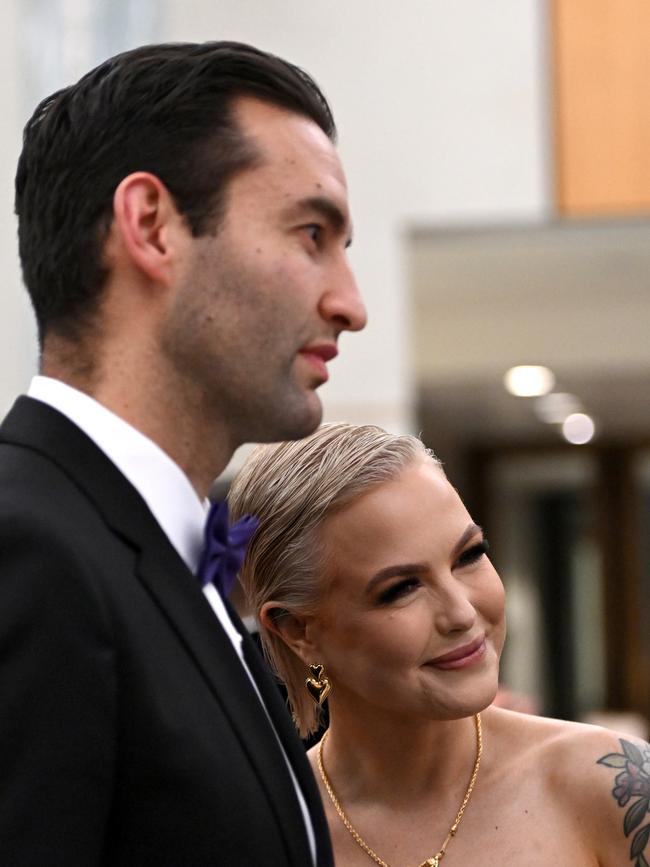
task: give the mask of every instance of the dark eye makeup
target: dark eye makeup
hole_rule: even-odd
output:
[[[489,551],[489,544],[487,539],[483,538],[478,542],[465,550],[459,555],[454,568],[461,568],[465,566],[471,565],[476,562],[485,554]]]
[[[406,595],[416,588],[420,584],[420,580],[414,576],[407,576],[391,585],[381,592],[378,598],[379,604],[386,604],[396,600]]]
[[[380,605],[386,605],[410,594],[421,585],[421,579],[415,575],[406,575],[399,580],[385,588],[376,599]],[[486,538],[482,539],[464,550],[458,557],[452,568],[461,569],[477,563],[489,550],[489,544]]]

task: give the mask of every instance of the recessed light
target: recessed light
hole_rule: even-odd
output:
[[[593,419],[588,415],[584,413],[571,413],[565,420],[562,426],[562,434],[569,443],[579,445],[588,443],[593,438],[595,431],[595,425]]]
[[[555,381],[555,376],[549,368],[538,365],[519,365],[509,369],[504,376],[504,386],[512,395],[523,397],[535,397],[545,395],[552,391]]]

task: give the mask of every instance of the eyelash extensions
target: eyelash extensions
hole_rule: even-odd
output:
[[[420,579],[415,576],[406,576],[401,580],[390,586],[379,595],[378,601],[380,605],[388,604],[411,591],[420,583]],[[472,565],[480,560],[481,557],[489,551],[489,544],[488,539],[484,538],[460,554],[453,568],[463,568]]]
[[[392,585],[381,593],[378,600],[380,604],[387,604],[404,595],[420,583],[418,578],[414,576],[408,577]]]
[[[472,564],[489,551],[489,541],[484,537],[482,540],[460,554],[456,565],[461,567]]]

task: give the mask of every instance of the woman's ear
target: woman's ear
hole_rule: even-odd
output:
[[[310,638],[310,625],[311,617],[293,612],[279,603],[272,601],[268,601],[260,608],[259,619],[267,631],[276,635],[295,653],[301,658],[306,666],[313,661],[316,650]]]

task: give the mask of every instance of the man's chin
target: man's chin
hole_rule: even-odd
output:
[[[259,417],[260,421],[258,434],[256,438],[248,441],[263,442],[273,442],[304,439],[316,430],[322,421],[323,413],[322,403],[313,389],[306,396],[304,392],[300,395],[301,401],[295,400],[290,404],[286,403],[284,411],[272,417],[270,413],[266,415],[267,424],[262,423],[263,413]]]
[[[323,408],[319,398],[312,392],[312,399],[302,412],[294,414],[286,417],[286,428],[282,439],[289,440],[296,440],[304,438],[310,435],[318,428],[322,421],[323,415]]]

